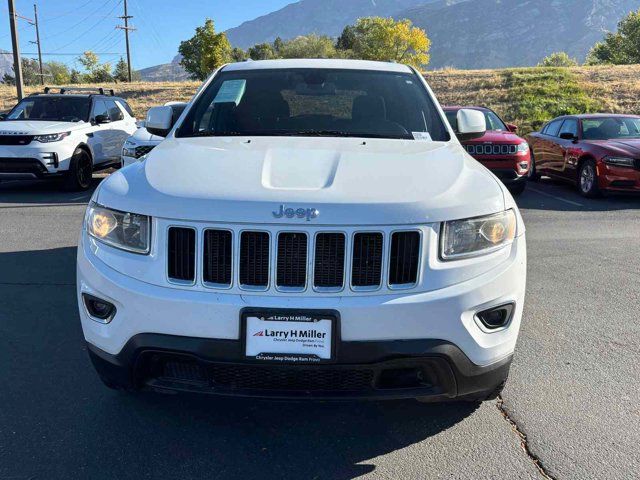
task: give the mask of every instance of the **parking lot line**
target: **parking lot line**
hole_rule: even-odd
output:
[[[551,194],[537,189],[529,186],[528,189],[539,194],[553,198],[559,201],[561,201],[567,203],[571,205],[580,207],[584,207],[584,205],[580,203],[570,200],[566,199],[562,197]]]

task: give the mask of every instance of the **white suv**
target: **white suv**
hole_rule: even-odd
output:
[[[87,190],[90,186],[93,171],[120,165],[120,156],[123,143],[137,129],[136,120],[128,104],[121,98],[113,96],[113,90],[62,87],[59,93],[52,93],[50,88],[45,88],[44,94],[31,94],[18,103],[0,122],[0,179],[21,179],[63,177],[65,188],[73,190]]]
[[[164,138],[150,133],[144,126],[141,126],[125,141],[122,149],[121,166],[124,167],[144,160],[153,148],[157,146]],[[173,122],[179,117],[184,110],[187,104],[183,102],[168,102],[164,105],[172,107]]]
[[[173,128],[170,107],[151,108],[146,122],[149,132],[167,137],[145,160],[117,172],[99,185],[88,208],[78,248],[77,295],[83,331],[94,366],[107,386],[123,389],[183,390],[225,395],[334,398],[484,399],[495,397],[506,380],[519,331],[525,292],[526,258],[525,229],[514,200],[498,179],[465,152],[421,74],[400,64],[345,60],[277,60],[238,63],[221,67],[203,85]],[[458,115],[459,138],[480,137],[486,128],[482,113],[462,109]]]

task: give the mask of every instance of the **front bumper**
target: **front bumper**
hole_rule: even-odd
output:
[[[71,155],[75,147],[68,145],[66,141],[59,142],[38,144],[38,142],[31,142],[38,145],[16,146],[0,146],[0,174],[5,177],[12,176],[16,178],[42,178],[65,172],[69,169]]]
[[[484,399],[497,392],[508,376],[512,355],[508,356],[493,364],[481,367],[473,364],[459,348],[448,342],[430,339],[401,341],[359,342],[342,342],[335,363],[309,366],[305,365],[260,364],[245,361],[240,341],[211,339],[152,334],[139,334],[130,339],[119,354],[111,355],[88,343],[89,355],[98,373],[112,384],[125,388],[150,388],[156,390],[172,390],[223,395],[275,398],[380,399],[421,398],[435,401],[462,398]]]
[[[457,284],[430,291],[358,296],[281,295],[277,296],[188,290],[150,284],[115,271],[97,257],[83,233],[78,250],[77,291],[83,332],[96,368],[106,378],[116,377],[119,384],[236,395],[341,397],[424,397],[440,399],[490,392],[505,380],[516,343],[523,309],[526,272],[526,246],[524,234],[517,238],[502,262],[487,272]],[[242,310],[250,307],[257,309],[336,310],[340,313],[339,355],[332,364],[307,366],[255,365],[245,359],[242,350],[240,319]],[[359,379],[361,388],[351,391],[316,390],[305,385],[292,392],[283,387],[259,392],[249,384],[236,381],[237,376],[250,379],[262,377],[293,383],[305,378],[333,379],[339,383]],[[477,312],[507,303],[515,304],[514,314],[506,327],[488,332],[475,316]],[[82,292],[113,302],[118,312],[109,324],[98,323],[89,316],[82,303]],[[419,371],[426,379],[424,383],[413,383],[396,388],[378,388],[386,382],[397,382],[391,377],[406,375],[416,380]],[[187,378],[176,377],[172,372],[187,372]],[[226,383],[216,382],[216,375],[223,375]]]

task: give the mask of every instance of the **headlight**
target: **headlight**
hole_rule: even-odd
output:
[[[517,150],[520,153],[528,152],[529,150],[529,146],[527,142],[523,142],[519,144],[518,143]]]
[[[627,167],[635,167],[635,159],[626,157],[615,157],[609,156],[604,158],[604,162],[609,165]]]
[[[133,157],[136,158],[136,151],[135,153],[136,144],[128,140],[124,143],[122,153],[123,156]]]
[[[61,133],[50,134],[40,135],[36,135],[34,138],[35,141],[38,141],[42,143],[48,143],[60,141],[70,135],[70,132],[65,132]]]
[[[440,249],[440,255],[443,260],[452,260],[485,254],[496,250],[512,243],[516,233],[516,216],[514,210],[511,209],[489,216],[444,222],[442,226]]]
[[[86,217],[86,230],[93,237],[100,241],[117,248],[137,253],[145,254],[149,253],[150,239],[150,217],[142,215],[112,210],[93,203],[89,207]]]

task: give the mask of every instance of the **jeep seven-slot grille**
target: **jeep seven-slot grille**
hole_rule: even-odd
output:
[[[170,279],[185,282],[193,282],[195,279],[195,252],[196,234],[195,230],[191,228],[171,227],[168,232],[168,275]]]
[[[354,236],[352,270],[352,277],[351,284],[355,287],[376,287],[380,285],[381,281],[382,262],[383,236],[381,233],[358,233]]]
[[[389,259],[389,285],[407,285],[416,283],[418,270],[420,243],[420,234],[414,230],[409,232],[396,232],[392,236]]]
[[[206,228],[198,232],[194,228],[170,227],[168,231],[168,250],[167,267],[169,279],[174,282],[188,284],[196,283],[197,272],[201,272],[199,281],[205,286],[211,288],[229,288],[236,284],[239,288],[264,290],[275,288],[285,292],[295,292],[313,289],[319,292],[337,292],[345,288],[347,274],[353,290],[372,290],[384,285],[393,288],[412,288],[417,284],[418,278],[422,237],[419,231],[398,231],[388,234],[380,232],[356,232],[351,236],[341,232],[318,232],[284,231],[275,232]],[[196,268],[196,262],[201,263],[201,268]],[[201,245],[196,253],[196,244]]]
[[[269,283],[269,269],[270,243],[269,234],[265,232],[254,232],[246,231],[241,234],[240,257],[240,284],[244,286],[257,287],[267,287]]]
[[[514,144],[467,144],[466,147],[468,153],[472,155],[514,155],[517,153],[518,145]]]
[[[231,285],[232,281],[232,264],[233,260],[232,253],[232,233],[227,230],[206,230],[204,234],[204,257],[203,280],[208,283],[223,286]]]
[[[304,288],[306,284],[307,246],[307,234],[298,232],[281,232],[278,236],[276,285],[279,287]]]
[[[316,237],[314,265],[314,286],[318,288],[342,288],[344,281],[345,235],[341,233],[319,233]]]

